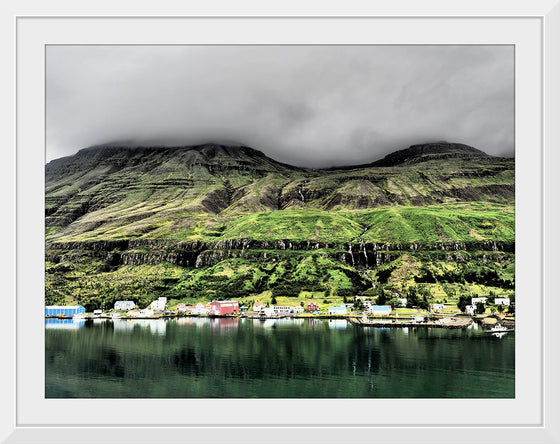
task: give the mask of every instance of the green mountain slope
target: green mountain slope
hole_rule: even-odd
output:
[[[422,275],[443,276],[453,285],[474,285],[477,279],[508,292],[513,283],[514,221],[514,159],[492,157],[466,145],[438,143],[412,146],[368,165],[325,170],[303,169],[280,163],[249,147],[230,147],[212,144],[189,147],[165,148],[96,147],[82,150],[73,156],[52,161],[46,167],[46,192],[47,302],[73,301],[94,305],[124,296],[147,302],[161,293],[180,298],[256,297],[275,292],[282,297],[315,290],[328,299],[365,292],[381,280],[403,291],[404,287],[422,281]],[[440,273],[447,260],[457,265],[452,272]],[[306,273],[296,271],[300,263],[309,263]],[[467,269],[469,264],[479,271],[479,279]],[[414,273],[409,272],[411,262],[420,264]],[[434,253],[433,258],[419,260],[421,255]],[[274,259],[275,269],[263,266]],[[461,252],[450,258],[448,251]],[[471,284],[464,278],[475,276]],[[220,267],[230,271],[221,275]]]

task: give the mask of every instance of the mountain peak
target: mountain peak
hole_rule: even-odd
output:
[[[413,145],[408,148],[393,152],[389,154],[382,159],[370,164],[370,166],[385,167],[396,166],[396,165],[416,163],[430,160],[450,158],[487,157],[491,157],[482,151],[467,145],[458,143],[440,142],[433,142],[431,143],[419,144]]]

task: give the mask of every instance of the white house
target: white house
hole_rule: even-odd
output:
[[[195,307],[191,312],[193,314],[204,315],[208,315],[210,311],[210,307],[207,305],[203,303],[197,303]]]
[[[294,307],[292,306],[275,306],[271,305],[270,308],[273,308],[274,314],[279,315],[284,315],[293,313]]]
[[[445,309],[445,305],[443,304],[439,304],[436,303],[432,304],[432,309],[434,313],[438,313],[444,310]]]
[[[262,310],[264,307],[263,303],[261,302],[255,302],[253,305],[253,310],[254,312],[258,312]]]
[[[114,305],[114,310],[131,310],[135,308],[135,303],[132,301],[116,301]]]
[[[335,307],[329,307],[327,313],[330,315],[343,315],[347,314],[347,311],[346,306],[342,305],[343,306]]]
[[[365,310],[369,311],[371,308],[373,304],[371,300],[363,300],[363,305],[365,309]]]
[[[376,305],[373,305],[369,310],[370,313],[374,315],[388,315],[391,313],[392,309],[390,305],[384,305],[380,306]]]
[[[149,308],[146,308],[140,311],[140,316],[145,317],[150,317],[154,315],[154,310],[153,310]]]
[[[271,317],[275,315],[275,307],[273,306],[268,306],[270,307],[265,307],[260,310],[259,314],[262,315],[264,314],[267,317]]]
[[[508,298],[495,298],[495,305],[499,305],[508,306],[510,305],[510,299]]]
[[[486,304],[487,300],[487,298],[485,297],[479,297],[477,298],[471,298],[471,303],[472,305],[476,305],[477,303],[481,303]]]
[[[476,306],[472,305],[467,305],[466,308],[466,314],[470,315],[474,315],[475,313]]]
[[[166,309],[167,299],[166,297],[159,297],[158,300],[154,301],[150,304],[150,308],[155,311],[162,311]]]

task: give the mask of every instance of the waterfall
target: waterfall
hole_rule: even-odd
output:
[[[352,261],[352,265],[355,266],[354,255],[353,257],[352,249],[352,245],[350,241],[349,243],[349,249],[348,251],[351,257]]]
[[[303,193],[302,192],[301,188],[299,188],[298,191],[301,198],[302,202],[305,202]]]
[[[368,258],[365,246],[363,239],[361,239],[362,246],[364,257],[365,257],[366,267],[368,267],[369,261],[368,263]]]

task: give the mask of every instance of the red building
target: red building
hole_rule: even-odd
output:
[[[210,315],[220,316],[237,313],[239,312],[239,306],[237,301],[214,301],[210,303]]]
[[[318,311],[319,309],[319,305],[316,303],[313,302],[308,304],[307,309],[310,311]]]

